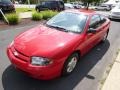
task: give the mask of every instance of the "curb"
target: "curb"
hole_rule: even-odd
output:
[[[119,86],[120,82],[120,51],[116,59],[110,72],[101,90],[120,90],[120,84]]]
[[[19,16],[21,19],[30,18],[32,17],[32,12],[22,12],[24,13],[19,13]]]

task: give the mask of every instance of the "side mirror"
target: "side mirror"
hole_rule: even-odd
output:
[[[90,28],[89,28],[87,32],[87,33],[91,33],[95,34],[96,33],[96,29]]]

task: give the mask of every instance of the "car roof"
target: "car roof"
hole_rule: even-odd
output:
[[[46,0],[41,2],[62,2],[60,1],[64,2],[61,0]]]
[[[69,12],[81,14],[81,13],[87,15],[97,14],[96,13],[94,10],[88,9],[89,10],[85,9],[68,9],[70,10],[66,10],[64,11]]]

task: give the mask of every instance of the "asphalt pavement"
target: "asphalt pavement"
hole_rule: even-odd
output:
[[[0,90],[99,90],[99,84],[100,82],[106,67],[113,63],[115,56],[116,58],[116,53],[120,45],[120,34],[119,36],[120,31],[119,26],[120,28],[120,22],[113,21],[112,20],[109,34],[108,39],[104,44],[99,44],[83,57],[82,57],[75,70],[71,75],[67,77],[63,77],[48,81],[37,80],[29,77],[21,72],[15,69],[10,63],[7,57],[6,52],[6,48],[8,44],[12,41],[14,37],[20,33],[33,27],[38,24],[22,27],[13,28],[6,30],[4,30],[0,31],[0,79],[1,77],[0,86]]]

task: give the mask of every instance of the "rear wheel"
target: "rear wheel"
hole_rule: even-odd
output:
[[[103,37],[102,42],[105,42],[107,39],[108,33],[107,31]]]
[[[37,7],[36,10],[37,12],[41,12],[40,11]]]
[[[70,56],[69,57],[64,64],[64,66],[62,71],[62,75],[70,75],[68,74],[72,73],[76,66],[79,59],[79,55],[76,53],[75,53]]]

